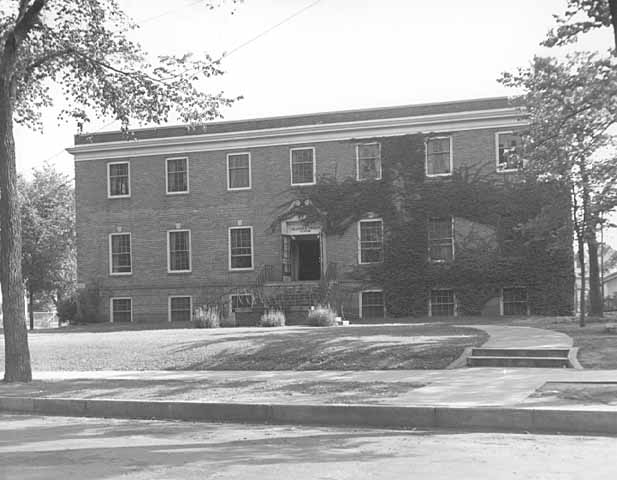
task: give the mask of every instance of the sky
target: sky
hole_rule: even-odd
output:
[[[192,52],[197,55],[207,52],[216,57],[229,52],[222,64],[226,74],[205,86],[213,91],[224,90],[229,97],[241,95],[245,98],[223,112],[225,120],[453,100],[517,94],[496,82],[500,74],[527,65],[535,54],[558,54],[538,45],[554,22],[551,15],[564,11],[567,0],[337,0],[247,0],[236,6],[226,3],[214,10],[207,9],[200,0],[118,0],[119,4],[141,26],[134,36],[150,53],[163,54]],[[75,125],[58,123],[56,110],[45,112],[43,133],[16,128],[17,169],[24,174],[48,161],[67,174],[73,175],[73,159],[64,149],[72,145]],[[610,31],[586,36],[579,48],[606,50],[612,45]],[[101,117],[85,127],[90,132],[118,128]]]

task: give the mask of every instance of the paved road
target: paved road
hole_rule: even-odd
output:
[[[344,429],[279,426],[225,425],[199,423],[0,415],[0,479],[171,479],[272,479],[291,478],[295,480],[338,479],[489,479],[617,479],[617,464],[614,460],[617,438],[536,435]]]

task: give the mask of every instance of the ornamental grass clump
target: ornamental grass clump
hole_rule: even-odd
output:
[[[216,328],[220,327],[220,314],[219,310],[217,306],[206,306],[204,307],[197,307],[194,312],[193,316],[192,323],[195,328]]]
[[[309,311],[308,318],[309,324],[312,326],[328,327],[337,325],[336,312],[328,305],[317,305],[315,308]]]
[[[278,309],[267,309],[261,316],[258,325],[262,327],[281,327],[285,326],[286,319],[283,311]]]

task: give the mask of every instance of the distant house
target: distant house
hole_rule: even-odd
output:
[[[187,321],[193,309],[215,297],[224,299],[241,323],[254,322],[263,306],[255,290],[279,292],[290,311],[303,312],[318,300],[324,282],[347,288],[348,295],[341,301],[345,316],[362,322],[394,315],[455,315],[472,311],[485,314],[565,313],[571,310],[573,285],[572,261],[569,257],[551,269],[564,279],[558,282],[542,277],[546,265],[556,264],[542,249],[533,262],[510,248],[516,240],[509,207],[490,215],[481,212],[495,209],[495,196],[474,207],[472,202],[452,202],[451,210],[438,195],[423,216],[412,206],[423,202],[415,192],[446,192],[460,170],[479,170],[502,190],[517,177],[516,149],[520,140],[517,131],[527,123],[522,112],[505,98],[484,99],[209,123],[204,126],[178,126],[79,135],[70,151],[75,158],[78,271],[79,281],[98,290],[102,316],[112,322]],[[390,192],[392,186],[403,190],[401,195],[386,205],[365,197],[344,206],[356,212],[340,222],[337,232],[331,225],[338,208],[315,207],[325,201],[314,193],[324,176],[356,185],[358,191]],[[467,269],[468,279],[447,270],[465,258],[465,242],[474,235],[485,242],[479,252],[505,252],[517,269],[495,259],[500,271]],[[393,242],[412,242],[397,257]],[[521,261],[533,267],[534,275],[522,275]],[[476,208],[479,213],[465,216],[464,208]],[[401,229],[411,224],[417,225],[404,235]],[[564,205],[564,221],[568,221],[567,201]],[[312,207],[315,218],[307,222]]]

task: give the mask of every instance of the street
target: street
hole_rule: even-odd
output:
[[[14,415],[2,414],[0,418],[0,479],[218,479],[222,478],[245,479],[401,479],[408,478],[453,479],[533,479],[612,479],[617,478],[617,439],[613,437],[478,433],[447,431],[406,431],[342,428],[223,424]]]

